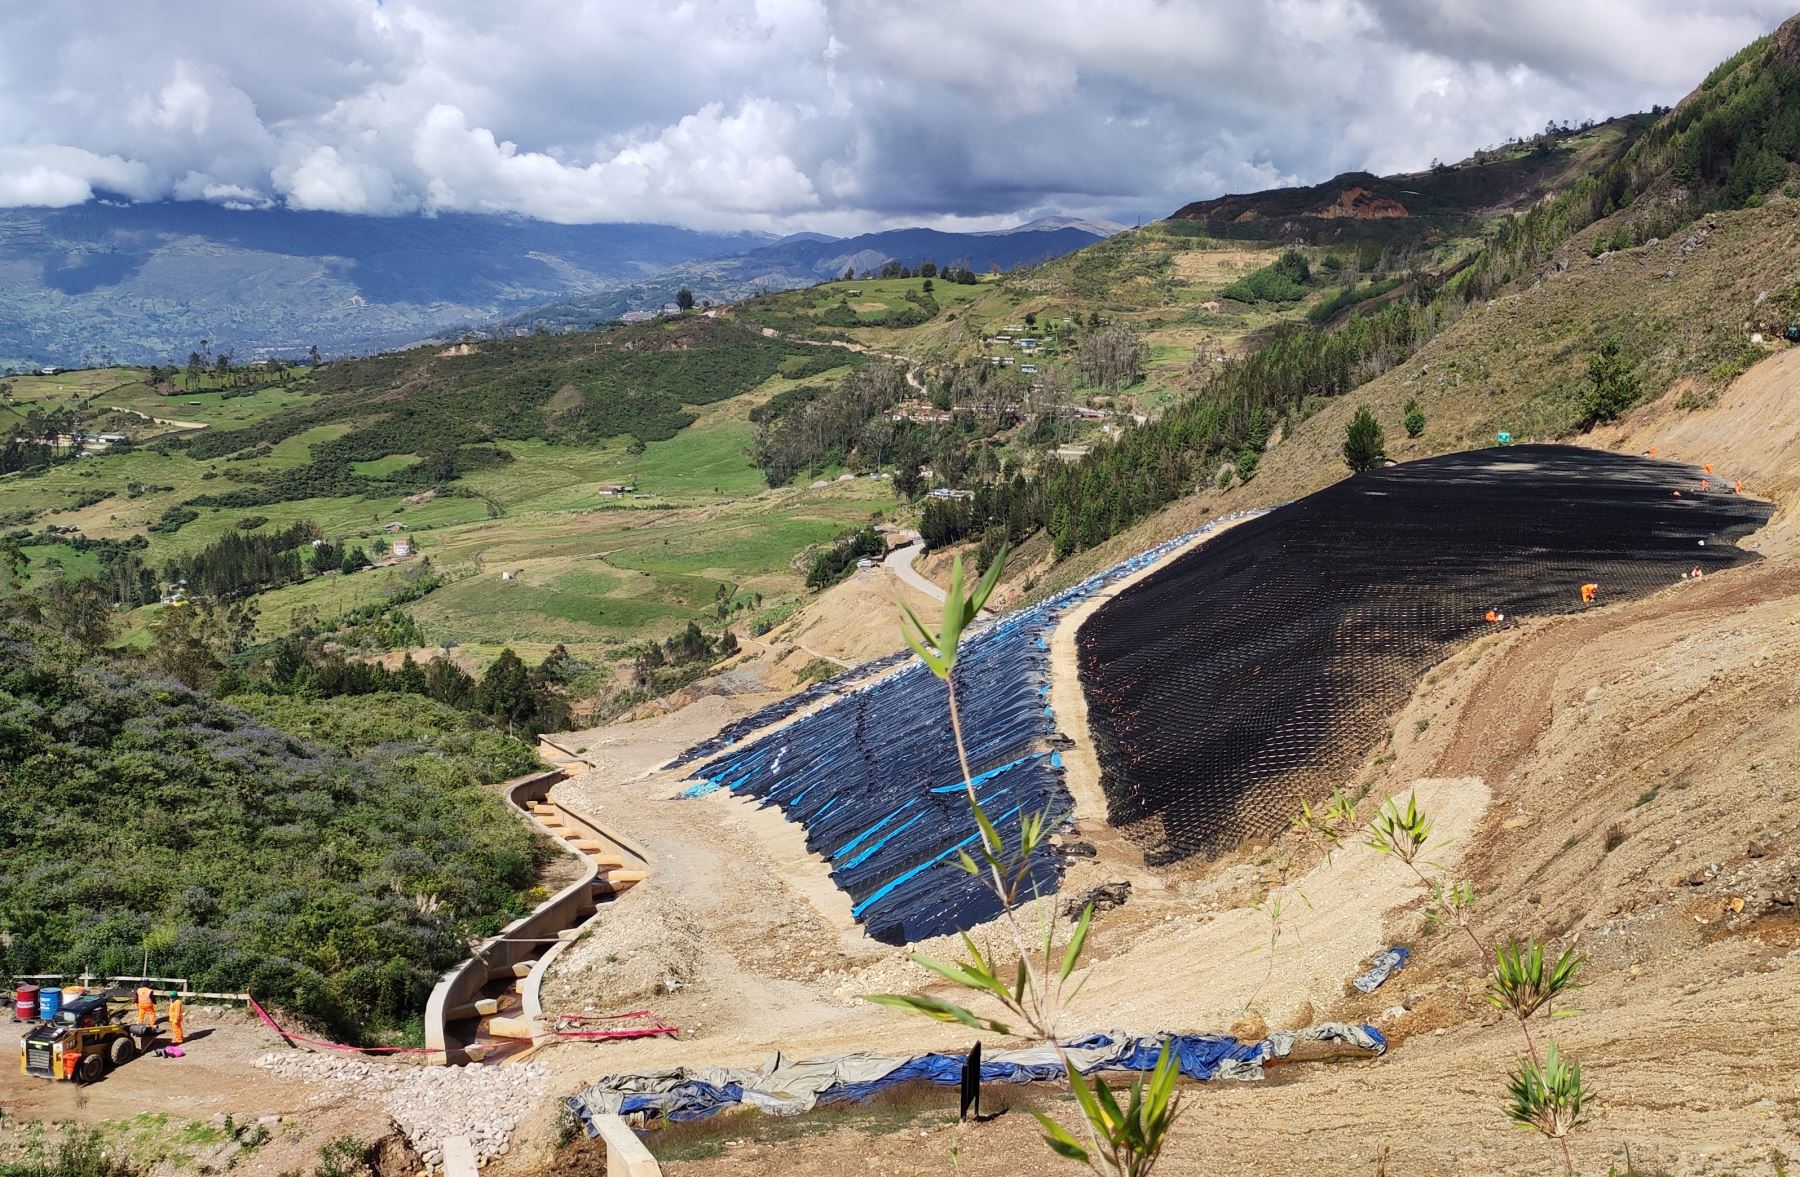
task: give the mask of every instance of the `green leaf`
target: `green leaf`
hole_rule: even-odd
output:
[[[950,581],[943,607],[942,628],[939,633],[940,649],[953,666],[962,627],[964,578],[962,562],[960,556],[953,561]]]
[[[914,953],[911,958],[918,965],[936,973],[953,982],[966,988],[981,990],[991,989],[991,984],[980,974],[960,965],[939,961],[925,955]]]
[[[1036,1118],[1044,1130],[1046,1143],[1058,1156],[1085,1163],[1088,1159],[1088,1154],[1073,1135],[1043,1112],[1032,1110],[1031,1114]]]
[[[967,619],[972,620],[985,605],[997,585],[1008,555],[1009,547],[1003,544],[970,599]]]
[[[1107,1136],[1115,1136],[1126,1121],[1113,1093],[1103,1080],[1096,1078],[1094,1085],[1094,1096],[1100,1107],[1109,1129]]]
[[[1065,950],[1060,979],[1066,981],[1077,966],[1091,923],[1094,912],[1094,905],[1090,902],[1084,908]]]
[[[898,602],[903,618],[902,630],[904,638],[909,646],[925,663],[934,675],[942,679],[948,679],[950,667],[943,655],[942,638],[931,634],[908,605],[903,600]]]
[[[941,1022],[955,1023],[1009,1037],[1012,1032],[1007,1025],[992,1019],[982,1019],[963,1007],[933,997],[908,995],[876,994],[863,996],[865,1001],[894,1008],[928,1017]]]
[[[971,809],[982,835],[984,850],[997,857],[1003,850],[1003,844],[997,831],[979,804],[971,801]]]
[[[1104,1139],[1111,1135],[1105,1131],[1106,1120],[1085,1077],[1080,1074],[1072,1065],[1065,1064],[1065,1070],[1070,1086],[1084,1117]]]

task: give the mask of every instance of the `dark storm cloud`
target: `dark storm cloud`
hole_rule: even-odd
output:
[[[1417,168],[1564,118],[1602,117],[1678,99],[1710,66],[1788,15],[1767,0],[1513,0],[1275,0],[1265,4],[1129,0],[970,4],[936,0],[686,0],[665,5],[598,0],[311,0],[304,4],[245,4],[238,0],[64,0],[56,5],[0,7],[0,35],[15,65],[0,73],[0,204],[72,205],[100,192],[379,214],[444,210],[513,212],[560,221],[655,220],[705,227],[850,230],[897,222],[995,226],[1038,211],[1163,213],[1187,200],[1362,169]]]

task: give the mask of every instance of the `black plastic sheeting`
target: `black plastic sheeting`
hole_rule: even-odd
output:
[[[915,660],[906,666],[698,769],[690,796],[724,788],[774,807],[806,828],[808,848],[830,862],[834,881],[852,900],[854,916],[877,941],[900,944],[966,929],[999,915],[997,903],[982,883],[956,868],[957,850],[972,849],[978,834],[969,809],[949,724],[944,685]],[[1048,812],[1055,823],[1074,808],[1063,782],[1055,722],[1049,704],[1049,638],[1065,610],[1097,590],[1162,558],[1193,535],[1154,548],[1034,606],[977,628],[964,637],[956,671],[958,703],[978,798],[1009,846],[1025,815]],[[1026,892],[1052,893],[1060,882],[1061,863],[1047,846],[1032,860]]]
[[[1730,475],[1713,476],[1707,493],[1697,468],[1566,446],[1529,445],[1453,454],[1364,473],[1236,527],[1123,592],[1088,619],[1078,635],[1081,671],[1111,821],[1139,842],[1152,866],[1219,852],[1288,824],[1302,797],[1315,800],[1348,781],[1425,671],[1492,625],[1483,618],[1491,607],[1513,619],[1581,610],[1580,585],[1595,582],[1600,606],[1668,587],[1695,567],[1708,574],[1757,558],[1732,544],[1767,521],[1771,506],[1730,493]]]

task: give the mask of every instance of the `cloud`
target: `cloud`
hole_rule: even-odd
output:
[[[1601,117],[1677,100],[1712,65],[1788,16],[1790,0],[1518,0],[1284,0],[1232,5],[1190,0],[1011,0],[973,6],[951,0],[691,0],[669,5],[607,0],[311,0],[302,6],[221,0],[64,0],[0,8],[0,41],[30,55],[35,69],[0,71],[0,204],[74,205],[103,193],[384,215],[439,211],[506,212],[565,222],[647,220],[710,228],[851,230],[904,223],[991,225],[1042,212],[1162,215],[1185,201],[1358,169],[1407,170],[1567,118]]]
[[[275,187],[285,195],[287,204],[294,209],[359,214],[392,214],[411,210],[417,203],[403,193],[392,175],[377,165],[346,159],[334,146],[324,145],[313,149],[291,169],[285,166],[278,167],[274,172]]]
[[[145,200],[156,196],[159,188],[148,165],[114,155],[103,156],[80,148],[58,145],[0,145],[0,207],[35,206],[62,207],[83,203],[103,191]]]
[[[740,227],[749,219],[779,218],[819,204],[811,181],[784,152],[793,121],[778,105],[756,99],[727,114],[720,103],[710,103],[649,138],[628,140],[605,158],[585,165],[563,162],[544,152],[521,151],[513,142],[499,142],[487,128],[471,127],[463,110],[444,104],[431,109],[413,140],[412,161],[422,175],[430,176],[425,206],[432,211],[519,212],[551,221],[668,220],[708,227]]]

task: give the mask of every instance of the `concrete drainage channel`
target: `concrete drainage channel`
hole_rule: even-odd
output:
[[[648,852],[633,840],[564,805],[554,794],[555,786],[586,764],[578,755],[543,740],[539,751],[554,768],[504,783],[501,794],[527,825],[557,843],[580,863],[578,877],[531,912],[480,945],[469,959],[443,977],[430,996],[425,1015],[425,1042],[433,1064],[452,1065],[516,1062],[556,1033],[542,1009],[541,988],[549,964],[596,919],[648,876],[652,866]],[[446,1135],[427,1158],[427,1169],[450,1177],[474,1177],[497,1154],[507,1151],[505,1136]],[[599,1134],[607,1146],[607,1177],[658,1177],[658,1164],[622,1118],[606,1117]]]
[[[443,978],[430,996],[425,1016],[425,1040],[434,1063],[451,1064],[513,1061],[553,1034],[541,1003],[541,986],[548,966],[604,909],[646,878],[651,868],[648,853],[637,843],[558,801],[553,788],[567,777],[567,767],[559,767],[504,784],[502,794],[528,825],[561,845],[581,863],[578,877],[533,911],[482,944],[468,960]]]

